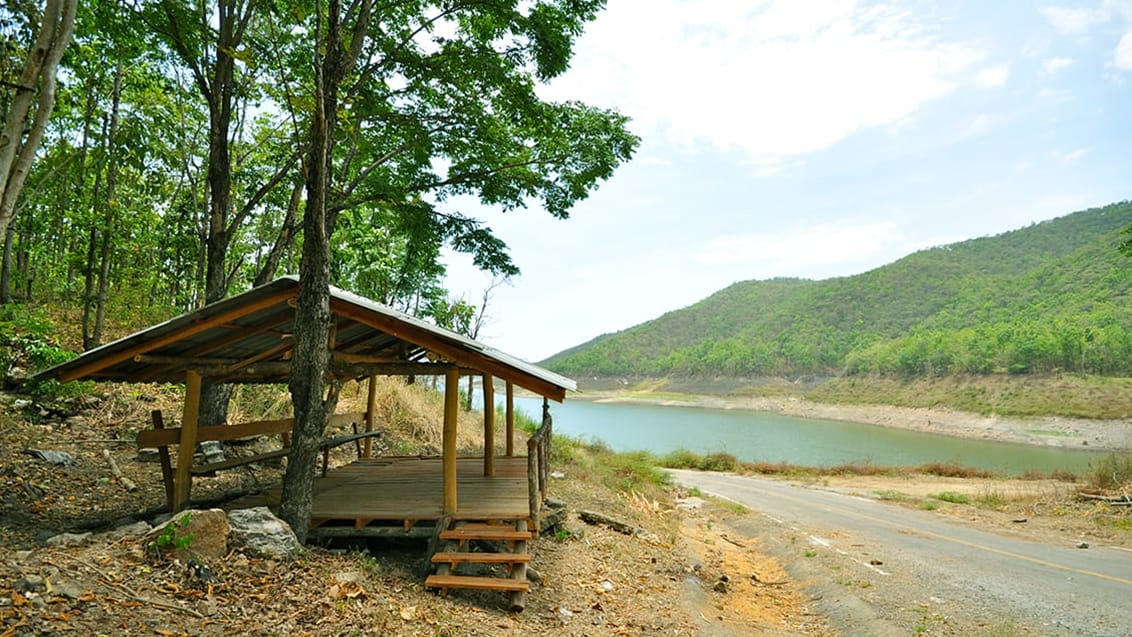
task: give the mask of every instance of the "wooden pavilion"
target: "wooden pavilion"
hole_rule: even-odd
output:
[[[329,307],[334,320],[329,341],[332,379],[370,381],[366,412],[334,415],[330,423],[354,423],[354,433],[324,441],[322,477],[316,478],[310,536],[375,535],[431,536],[458,549],[471,540],[512,543],[516,550],[498,555],[444,550],[431,558],[442,567],[428,581],[435,588],[487,588],[525,592],[526,543],[537,531],[549,473],[551,427],[548,400],[562,402],[566,391],[577,389],[573,381],[472,340],[356,295],[332,287]],[[160,412],[154,412],[154,428],[139,433],[139,448],[158,448],[170,511],[188,507],[193,475],[206,475],[244,463],[287,455],[292,419],[268,420],[236,424],[199,422],[201,383],[286,383],[289,378],[299,280],[292,275],[209,305],[98,348],[37,375],[39,379],[185,383],[186,393],[179,427],[166,427]],[[445,376],[445,409],[440,457],[373,457],[371,439],[381,433],[374,417],[374,377],[382,375]],[[462,375],[482,376],[484,405],[494,405],[494,378],[506,383],[505,452],[496,453],[494,410],[485,408],[483,457],[456,457],[457,384]],[[282,449],[246,458],[194,465],[194,451],[199,442],[281,434]],[[514,454],[513,394],[516,386],[543,397],[543,424],[528,441],[526,458]],[[450,576],[446,571],[469,560],[508,565],[513,576],[507,580]],[[359,460],[347,466],[329,470],[324,453],[343,441],[357,444]],[[277,491],[268,494],[268,504],[279,504]]]

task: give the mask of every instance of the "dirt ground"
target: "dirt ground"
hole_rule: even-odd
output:
[[[687,511],[673,506],[680,493],[665,494],[662,502],[611,490],[573,475],[568,465],[552,486],[551,495],[566,502],[571,512],[561,529],[536,540],[534,567],[538,574],[523,613],[512,613],[503,594],[457,592],[443,598],[422,588],[426,545],[420,541],[373,541],[311,549],[289,561],[259,559],[235,550],[221,557],[196,560],[206,568],[154,554],[146,540],[126,530],[130,524],[157,522],[164,497],[158,465],[139,457],[126,422],[140,422],[161,398],[139,393],[65,405],[26,406],[12,396],[0,397],[4,411],[0,423],[0,637],[55,634],[103,635],[293,635],[675,635],[832,635],[823,617],[813,615],[779,563],[759,553],[757,538],[739,537],[721,522],[721,504],[706,503]],[[257,467],[226,472],[194,482],[194,499],[221,502],[228,495],[256,490],[280,477],[281,467]],[[641,530],[633,536],[581,522],[575,514],[578,509],[598,510]],[[71,457],[69,464],[56,464],[31,454],[31,450],[63,451]],[[70,545],[49,546],[50,537],[93,533]],[[137,490],[114,477],[104,450]],[[348,463],[354,451],[341,447],[331,462]],[[30,409],[39,411],[37,419],[20,417]],[[253,453],[253,449],[231,448],[229,454]]]
[[[373,542],[312,549],[290,561],[257,559],[236,551],[206,561],[207,578],[184,562],[153,556],[142,539],[110,530],[135,521],[153,522],[164,498],[157,464],[140,459],[124,422],[141,422],[159,397],[140,393],[66,405],[45,405],[33,420],[16,416],[29,408],[16,406],[14,396],[0,396],[0,620],[0,637],[47,634],[256,635],[641,635],[836,635],[787,573],[787,566],[760,549],[760,538],[740,534],[730,521],[748,514],[725,502],[701,502],[691,493],[672,491],[655,500],[606,488],[563,465],[564,476],[553,481],[551,495],[567,503],[571,512],[562,528],[535,541],[535,580],[524,613],[511,613],[501,593],[454,593],[446,599],[422,588],[425,548],[422,542]],[[1029,534],[1035,538],[1074,537],[1132,547],[1127,512],[1074,501],[1075,485],[1049,481],[860,476],[817,478],[809,486],[843,491],[922,508],[930,501],[937,512],[1006,533]],[[219,501],[227,494],[256,490],[280,477],[279,466],[231,471],[194,484],[194,497]],[[581,522],[575,513],[581,509],[597,510],[640,529],[633,536]],[[65,451],[74,463],[60,466],[27,453],[31,449]],[[71,546],[48,546],[45,541],[62,532],[95,534]],[[139,489],[130,492],[112,473],[104,450]],[[972,504],[943,503],[931,496],[946,492],[967,494]],[[331,462],[348,463],[353,451],[341,447]],[[409,442],[392,440],[383,443],[397,448]]]

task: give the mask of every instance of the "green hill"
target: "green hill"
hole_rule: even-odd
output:
[[[1114,375],[1132,373],[1132,303],[1128,302],[1132,261],[1117,250],[1132,222],[1132,201],[1067,215],[992,237],[980,238],[917,252],[888,265],[854,276],[816,281],[797,279],[756,280],[736,283],[695,304],[615,334],[608,334],[550,357],[542,363],[557,372],[579,376],[672,376],[679,377],[873,373],[913,376],[1006,372],[1017,373],[1066,371]]]

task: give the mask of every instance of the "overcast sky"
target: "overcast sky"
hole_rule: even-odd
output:
[[[503,213],[483,209],[482,218],[508,245],[523,275],[495,291],[480,340],[534,362],[599,335],[624,329],[700,300],[735,281],[781,277],[824,278],[856,274],[891,262],[918,249],[998,233],[1089,207],[1132,199],[1132,0],[1067,3],[974,0],[951,2],[613,0],[579,40],[571,69],[542,93],[551,100],[577,99],[628,114],[642,143],[636,156],[562,222],[535,208]],[[462,255],[450,255],[448,287],[476,304],[491,277],[478,273]]]

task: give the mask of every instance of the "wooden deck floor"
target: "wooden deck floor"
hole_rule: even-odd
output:
[[[441,460],[437,457],[382,457],[355,461],[348,465],[330,470],[326,477],[315,478],[311,528],[339,527],[344,535],[351,534],[350,529],[357,531],[393,526],[403,529],[407,533],[419,522],[434,522],[442,517],[443,493]],[[483,458],[460,458],[457,462],[457,489],[458,509],[454,519],[487,520],[516,520],[529,518],[527,457],[496,457],[494,477],[483,477]],[[274,509],[279,502],[280,486],[268,490],[266,504]]]

